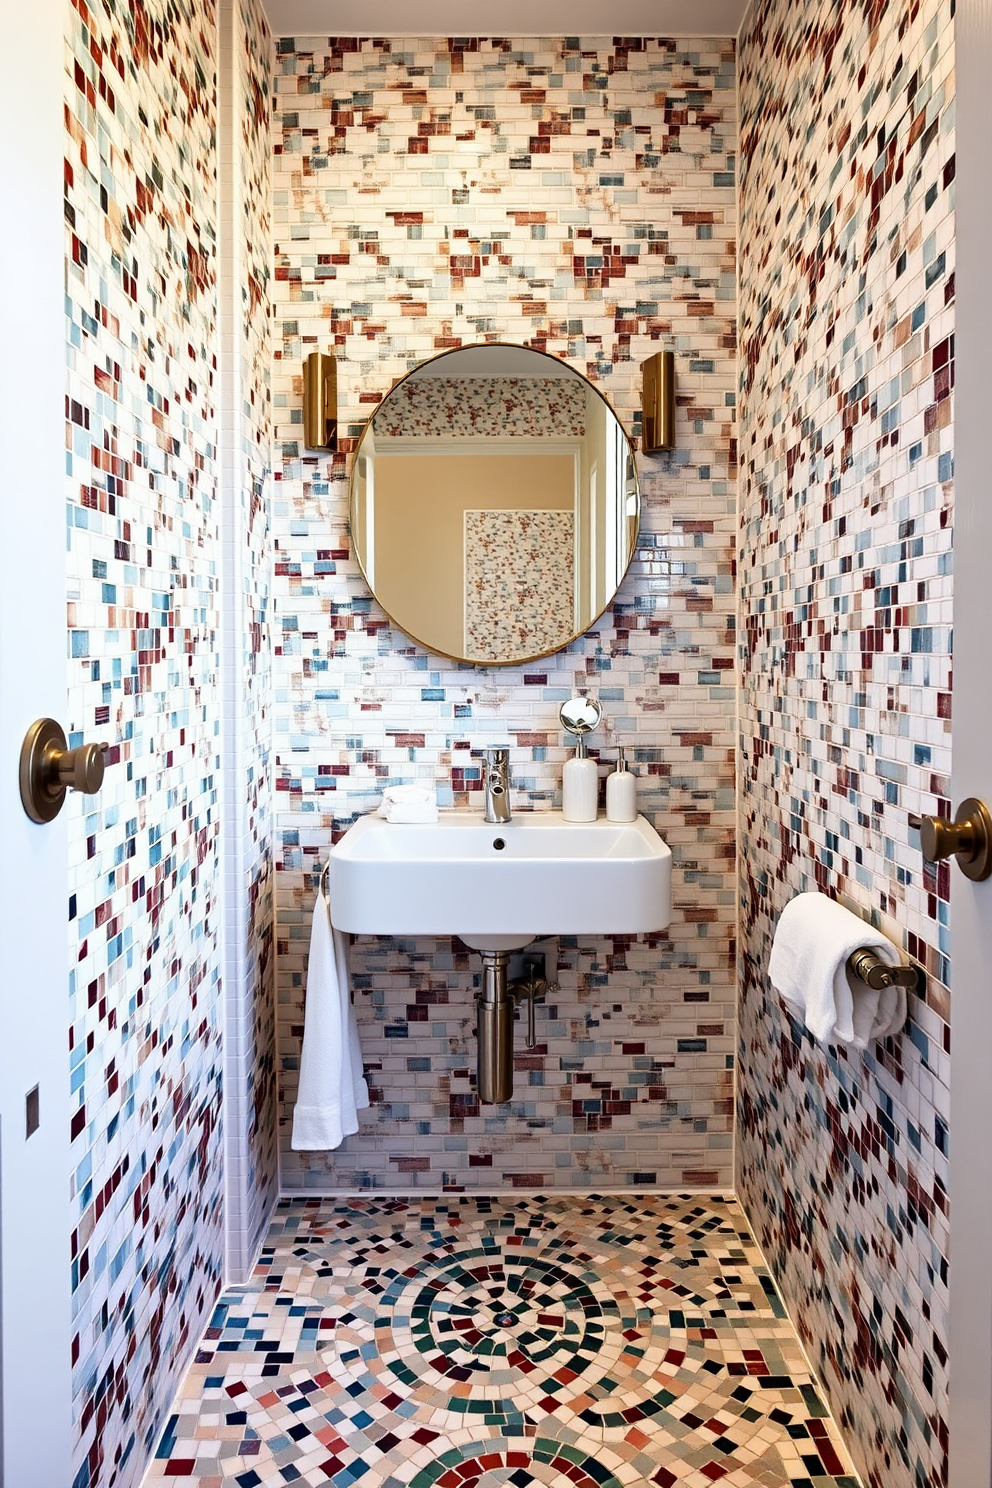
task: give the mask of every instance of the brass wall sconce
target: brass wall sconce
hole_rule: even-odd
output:
[[[673,449],[675,445],[675,375],[674,352],[657,352],[641,364],[642,376],[642,449],[645,454],[655,454]]]
[[[332,355],[313,352],[305,359],[303,373],[303,402],[304,448],[315,451],[332,450],[337,447],[337,388],[336,361]]]

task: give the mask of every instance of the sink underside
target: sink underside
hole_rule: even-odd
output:
[[[558,812],[519,814],[506,824],[489,827],[477,813],[443,811],[436,825],[398,825],[373,815],[360,818],[330,852],[328,885],[332,921],[339,930],[362,934],[405,936],[457,935],[478,948],[510,949],[543,934],[642,934],[666,928],[671,914],[671,850],[642,816],[632,823],[568,824]]]

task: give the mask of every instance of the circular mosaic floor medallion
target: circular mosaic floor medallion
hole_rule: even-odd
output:
[[[751,1434],[730,1396],[740,1381],[713,1361],[720,1351],[715,1330],[703,1326],[734,1308],[731,1293],[710,1275],[696,1292],[692,1261],[686,1261],[686,1285],[659,1275],[656,1264],[646,1264],[644,1247],[628,1247],[621,1236],[606,1237],[601,1247],[557,1229],[521,1226],[509,1231],[483,1227],[437,1239],[416,1267],[408,1267],[383,1244],[383,1265],[366,1272],[365,1285],[377,1294],[370,1306],[342,1314],[323,1358],[330,1372],[357,1388],[376,1389],[487,1427],[575,1423],[600,1431],[624,1430],[655,1417],[678,1422],[706,1399],[706,1419],[726,1408],[738,1429]]]
[[[795,1335],[783,1318],[742,1216],[733,1203],[690,1196],[479,1198],[290,1202],[274,1223],[251,1285],[225,1294],[196,1359],[203,1394],[179,1400],[157,1460],[166,1478],[216,1488],[226,1482],[264,1486],[287,1474],[371,1488],[640,1488],[723,1482],[781,1488],[800,1480],[844,1487],[844,1464]]]

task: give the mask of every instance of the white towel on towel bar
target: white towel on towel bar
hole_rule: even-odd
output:
[[[814,891],[795,896],[784,908],[776,928],[769,963],[769,977],[776,992],[821,1044],[846,1044],[862,1050],[873,1040],[900,1031],[906,1020],[906,992],[902,986],[876,990],[849,975],[846,966],[847,958],[862,946],[872,949],[893,966],[901,963],[897,950],[884,935],[836,902]]]
[[[359,1129],[357,1112],[370,1106],[368,1090],[364,1075],[357,1024],[351,997],[345,935],[332,928],[327,900],[321,887],[314,908],[308,964],[303,1043],[298,1096],[293,1119],[292,1146],[294,1150],[331,1150]]]

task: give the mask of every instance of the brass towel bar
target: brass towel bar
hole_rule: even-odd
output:
[[[863,947],[851,954],[846,963],[848,973],[874,990],[882,990],[895,986],[902,986],[916,991],[922,996],[925,992],[925,973],[915,965],[892,965],[877,954],[873,949]]]

